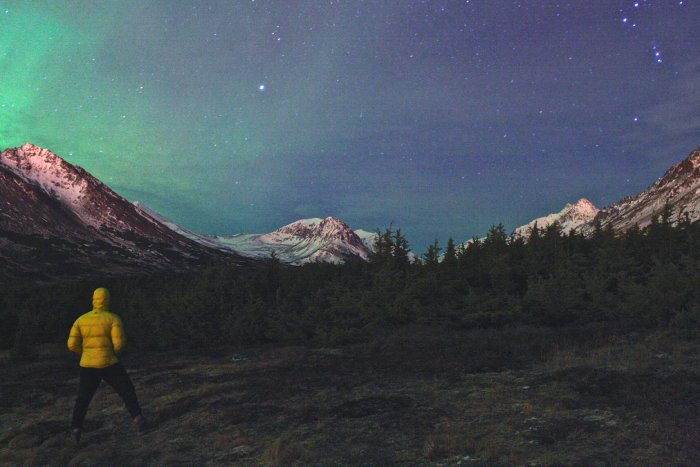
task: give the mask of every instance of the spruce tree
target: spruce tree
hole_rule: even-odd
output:
[[[456,251],[453,238],[449,236],[442,263],[447,268],[451,268],[455,266],[457,259],[456,255]]]
[[[437,266],[439,262],[439,253],[441,249],[438,245],[438,241],[436,238],[433,243],[434,244],[429,245],[427,251],[423,254],[423,258],[427,267],[432,268]]]
[[[400,269],[406,267],[409,263],[409,259],[408,255],[410,251],[409,245],[407,240],[405,236],[401,234],[401,230],[397,229],[394,235],[392,250],[393,262],[394,266]]]
[[[391,226],[386,228],[384,234],[377,228],[377,237],[374,244],[374,251],[370,254],[369,259],[370,263],[380,266],[384,266],[389,264],[392,256],[393,242],[393,232]]]

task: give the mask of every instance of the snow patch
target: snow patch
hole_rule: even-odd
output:
[[[287,264],[300,265],[311,262],[327,262],[339,264],[351,257],[357,257],[367,260],[371,251],[350,228],[340,220],[330,217],[324,219],[318,218],[302,219],[284,226],[272,232],[264,234],[239,234],[228,236],[206,236],[181,227],[159,214],[144,207],[140,202],[139,207],[152,217],[176,232],[204,245],[221,250],[231,251],[246,257],[263,260],[270,257],[273,252],[280,261]]]
[[[93,226],[97,223],[83,212],[82,200],[88,187],[87,179],[75,168],[48,150],[28,143],[26,143],[15,150],[7,150],[0,153],[0,163],[15,174],[27,182],[38,186],[46,193],[71,209],[85,221]]]
[[[564,208],[557,213],[553,213],[536,219],[523,226],[516,228],[512,235],[517,238],[528,238],[535,225],[540,229],[544,229],[557,222],[561,228],[563,233],[566,234],[577,229],[586,224],[592,222],[600,210],[593,205],[589,200],[582,198],[574,204],[566,204]]]

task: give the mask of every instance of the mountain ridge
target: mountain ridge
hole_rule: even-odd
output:
[[[514,229],[513,236],[517,238],[521,237],[525,239],[529,237],[531,230],[536,226],[539,228],[545,228],[557,221],[563,233],[567,234],[578,229],[583,225],[594,220],[600,210],[596,207],[586,198],[582,198],[573,204],[566,204],[563,209],[556,213],[537,218],[524,225]]]
[[[675,164],[647,188],[636,195],[629,195],[608,206],[598,209],[586,198],[582,198],[575,204],[567,204],[560,212],[537,218],[513,230],[513,236],[527,238],[535,224],[540,228],[545,228],[555,222],[559,223],[563,233],[576,232],[587,236],[593,233],[596,223],[603,227],[610,226],[615,232],[622,233],[636,225],[643,229],[651,223],[654,216],[660,215],[667,206],[671,209],[671,222],[676,223],[686,217],[692,222],[700,220],[700,148],[690,152],[686,158]]]
[[[355,257],[367,261],[372,249],[345,223],[335,217],[327,217],[323,219],[319,218],[301,219],[281,227],[272,232],[263,234],[242,234],[216,237],[218,241],[242,255],[253,258],[262,259],[269,256],[273,250],[278,258],[288,264],[299,265],[312,262],[328,262],[339,264]]]
[[[191,269],[216,258],[211,250],[176,233],[141,211],[82,168],[72,165],[47,149],[26,143],[18,148],[10,148],[0,152],[0,197],[4,202],[0,204],[0,278],[36,277],[48,280],[64,277],[78,277],[100,274],[135,274],[162,271],[178,272]]]
[[[302,219],[283,226],[270,233],[211,236],[197,233],[179,226],[141,203],[127,201],[82,168],[69,163],[47,149],[26,143],[0,152],[0,193],[4,202],[0,206],[0,257],[7,266],[0,269],[0,277],[29,274],[48,266],[53,272],[46,273],[47,277],[55,274],[61,259],[68,264],[68,273],[86,273],[101,261],[109,264],[113,271],[119,273],[186,270],[195,264],[227,254],[238,260],[267,258],[273,252],[285,263],[298,265],[318,261],[341,263],[352,258],[368,260],[377,234],[359,229],[355,231],[335,217]],[[700,147],[668,170],[644,191],[599,209],[584,197],[555,213],[535,219],[513,230],[512,237],[526,239],[535,225],[542,229],[557,221],[564,233],[574,232],[589,236],[595,225],[610,226],[615,232],[623,232],[635,225],[645,227],[668,206],[673,224],[687,218],[692,222],[700,220]],[[26,267],[26,258],[36,263]]]
[[[647,188],[636,195],[624,197],[619,201],[602,209],[595,221],[600,223],[603,227],[610,225],[616,232],[624,232],[636,224],[641,228],[648,226],[652,221],[653,217],[660,214],[668,204],[671,209],[671,223],[678,223],[686,214],[691,222],[700,220],[700,147],[691,152],[685,159],[669,168],[664,174]],[[592,224],[581,229],[584,234],[589,233],[592,229]]]

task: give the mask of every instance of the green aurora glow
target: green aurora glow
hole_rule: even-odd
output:
[[[0,43],[3,74],[0,83],[0,147],[14,147],[28,141],[48,148],[72,163],[80,165],[129,199],[146,199],[150,206],[182,222],[189,217],[224,218],[218,222],[200,222],[200,229],[210,224],[231,234],[236,230],[236,210],[265,204],[286,181],[284,153],[305,142],[304,120],[298,118],[300,110],[313,94],[309,81],[285,83],[298,91],[296,99],[270,102],[255,89],[257,81],[244,75],[209,83],[181,77],[193,68],[216,65],[209,60],[181,56],[179,48],[197,40],[198,31],[193,25],[168,46],[170,30],[152,19],[161,15],[167,17],[168,1],[158,7],[137,2],[106,2],[32,3],[21,1],[0,3],[3,20]],[[257,52],[251,47],[245,59],[254,62]],[[230,188],[223,201],[220,194],[222,184]],[[159,63],[147,63],[157,55],[164,59]],[[229,82],[222,91],[222,82]]]
[[[211,234],[269,231],[299,218],[337,216],[354,228],[381,229],[393,221],[407,234],[418,254],[435,238],[463,240],[485,233],[491,224],[503,221],[508,230],[586,196],[601,207],[642,189],[698,145],[700,102],[700,39],[696,32],[700,2],[614,2],[595,0],[589,2],[404,0],[360,1],[97,0],[0,0],[0,149],[30,142],[50,149],[73,164],[80,165],[128,199],[139,200],[183,226]]]

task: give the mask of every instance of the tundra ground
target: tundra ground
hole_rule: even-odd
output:
[[[334,347],[280,344],[240,348],[128,353],[121,358],[132,378],[150,426],[145,433],[136,433],[118,396],[103,383],[90,406],[82,442],[76,446],[68,437],[70,415],[78,384],[77,360],[62,346],[44,345],[32,361],[17,361],[7,352],[0,354],[0,465],[397,465],[692,465],[700,458],[700,333],[696,331],[620,331],[603,325],[561,329],[519,327],[499,330],[447,330],[443,328],[412,327],[388,332],[367,342]]]

